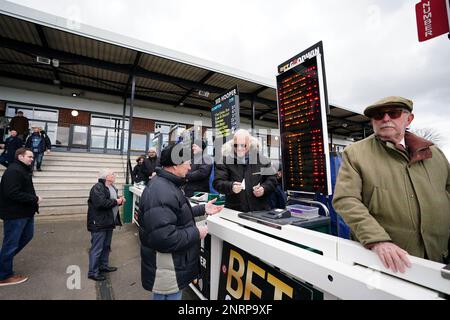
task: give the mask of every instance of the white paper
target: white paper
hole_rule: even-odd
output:
[[[241,183],[242,189],[243,190],[245,190],[245,177]]]

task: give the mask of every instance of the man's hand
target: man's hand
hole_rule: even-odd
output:
[[[208,233],[208,227],[206,226],[200,226],[196,227],[198,228],[200,236],[200,239],[204,239]]]
[[[233,182],[233,184],[232,191],[237,194],[241,192],[242,190],[242,186],[241,182]]]
[[[40,204],[42,201],[42,197],[38,196],[36,197],[38,197],[38,201],[37,204]]]
[[[411,263],[409,260],[407,252],[396,245],[390,242],[382,242],[372,245],[371,250],[377,253],[383,264],[386,268],[391,269],[395,274],[398,270],[402,273],[406,272],[405,266],[409,268],[411,267]]]
[[[123,197],[118,197],[120,198],[116,199],[117,205],[119,205],[119,206],[123,204],[125,200]]]
[[[263,187],[258,184],[258,185],[253,187],[253,193],[255,196],[256,197],[261,197],[263,196],[265,191]]]
[[[207,204],[205,206],[205,210],[206,214],[211,215],[217,214],[219,212],[224,208],[224,206],[220,206],[214,205],[217,199],[212,199],[211,201],[207,202]]]

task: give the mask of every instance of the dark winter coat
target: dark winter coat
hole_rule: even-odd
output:
[[[132,178],[134,183],[138,183],[144,181],[145,185],[149,180],[149,176],[147,174],[147,169],[146,169],[144,164],[137,164],[134,168],[132,174]]]
[[[193,163],[191,165],[191,169],[186,176],[186,184],[184,188],[185,194],[188,198],[194,195],[194,192],[209,192],[209,181],[212,167],[211,163],[213,159],[204,159],[200,156],[193,159]]]
[[[147,178],[148,177],[150,177],[153,173],[157,167],[160,167],[160,162],[158,157],[153,157],[155,158],[146,158],[144,161],[144,165],[146,169]]]
[[[17,137],[9,136],[5,141],[5,146],[4,151],[2,155],[2,160],[4,160],[8,163],[10,163],[14,162],[15,157],[15,153],[18,149],[22,147],[23,143],[21,139],[16,136]]]
[[[33,184],[31,172],[31,168],[18,160],[16,160],[8,166],[2,177],[0,184],[0,218],[4,220],[8,220],[33,217],[35,213],[39,211],[38,200]]]
[[[180,188],[183,184],[184,180],[158,167],[157,176],[152,179],[144,190],[140,202],[140,214],[138,218],[140,226],[142,284],[145,289],[155,293],[164,294],[176,293],[190,284],[193,280],[198,278],[200,271],[199,265],[200,251],[200,235],[195,223],[194,217],[205,214],[205,205],[192,207]]]
[[[19,135],[24,134],[26,134],[26,136],[29,132],[29,119],[24,116],[18,117],[20,116],[16,116],[12,118],[10,124],[9,123],[10,130],[16,130]]]
[[[43,153],[47,150],[46,141],[45,137],[39,133],[34,133],[34,132],[27,138],[26,142],[25,147],[30,149],[34,152],[32,153]],[[42,139],[41,140],[38,146],[37,151],[35,151],[32,144],[32,140],[34,136],[38,136]]]
[[[225,144],[223,153],[224,157],[222,164],[216,164],[215,169],[215,175],[213,183],[213,187],[220,193],[225,195],[225,207],[243,212],[270,210],[269,198],[271,193],[274,192],[277,184],[274,170],[271,167],[270,161],[262,155],[256,155],[256,164],[240,164],[234,156],[234,150],[232,147],[233,140]],[[232,190],[233,182],[242,182],[245,177],[245,189],[236,195]],[[259,184],[264,188],[264,195],[261,197],[255,197],[253,193],[253,187]],[[251,147],[256,149],[256,146]]]
[[[51,141],[47,134],[43,129],[41,132],[40,130],[41,135],[44,139],[45,143],[45,150],[51,150]]]
[[[88,203],[87,226],[88,231],[93,232],[105,231],[114,229],[116,225],[122,225],[120,218],[120,213],[115,221],[114,217],[113,208],[118,205],[116,199],[111,199],[110,191],[106,185],[104,179],[99,179],[97,183],[91,188]],[[113,186],[116,191],[118,190]]]

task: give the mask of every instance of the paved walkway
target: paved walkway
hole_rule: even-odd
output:
[[[14,269],[16,273],[26,275],[30,277],[28,281],[19,285],[0,287],[0,300],[87,300],[106,299],[129,300],[146,300],[151,299],[151,293],[142,288],[140,277],[140,262],[139,241],[136,225],[129,224],[114,231],[110,259],[110,265],[119,267],[119,271],[108,274],[108,280],[98,283],[87,278],[88,264],[88,251],[90,247],[90,234],[86,229],[85,215],[53,218],[49,217],[36,219],[34,238],[22,252],[17,255],[14,261]],[[183,299],[196,299],[189,288],[183,292]],[[3,238],[3,224],[0,222],[0,242]],[[79,270],[80,277],[76,279],[77,270]],[[75,287],[79,284],[79,288]]]

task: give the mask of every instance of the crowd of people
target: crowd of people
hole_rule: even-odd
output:
[[[386,268],[402,272],[411,266],[410,255],[438,262],[447,262],[450,243],[450,165],[442,151],[431,142],[417,136],[407,130],[414,118],[412,101],[401,97],[387,97],[367,107],[363,113],[371,120],[374,131],[373,135],[346,148],[334,191],[333,207],[351,228],[352,238],[377,254]],[[139,235],[141,246],[141,277],[143,287],[152,292],[155,300],[168,300],[181,299],[181,291],[199,276],[200,241],[206,237],[209,227],[197,225],[194,217],[217,214],[224,207],[243,212],[267,210],[286,206],[286,196],[281,187],[281,168],[262,155],[256,139],[246,130],[239,129],[223,147],[215,161],[205,153],[206,145],[202,142],[172,144],[162,150],[159,158],[155,149],[149,149],[147,157],[140,156],[132,173],[133,181],[146,184],[139,205]],[[43,152],[46,148],[46,140],[36,128],[28,139],[24,149],[18,141],[25,133],[16,127],[5,143],[5,149],[12,150],[17,146],[13,159],[7,158],[8,167],[0,183],[0,216],[4,221],[4,238],[0,258],[0,286],[24,282],[27,277],[15,275],[12,269],[13,258],[33,237],[33,218],[42,199],[35,193],[30,172],[35,159],[39,170]],[[101,172],[98,182],[91,189],[88,202],[87,226],[91,236],[91,248],[89,252],[89,278],[96,281],[105,280],[104,273],[117,271],[108,261],[113,231],[116,226],[121,224],[119,209],[126,201],[114,186],[115,173],[108,169]],[[212,187],[225,197],[225,206],[215,205],[215,198],[204,205],[192,206],[188,198],[200,191],[209,192]]]
[[[4,116],[5,121],[2,125],[3,136],[8,129],[9,131],[9,135],[0,146],[4,150],[0,156],[0,164],[7,167],[14,162],[16,152],[19,148],[24,147],[32,150],[34,156],[31,168],[32,173],[36,164],[37,171],[42,171],[42,163],[45,152],[50,152],[52,143],[45,130],[37,125],[32,125],[32,131],[30,136],[30,126],[28,118],[24,116],[23,112],[19,110],[9,123]]]

